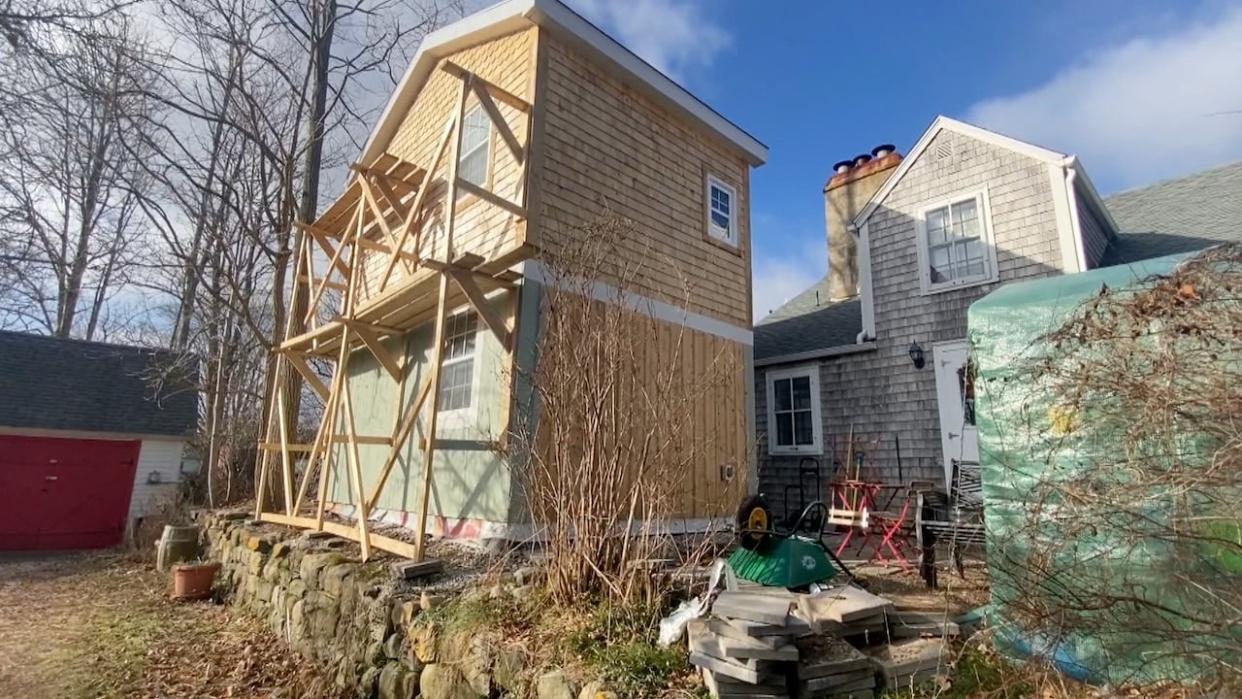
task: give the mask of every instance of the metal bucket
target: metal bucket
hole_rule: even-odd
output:
[[[180,562],[194,560],[199,556],[199,528],[195,526],[180,526],[166,525],[160,539],[156,545],[157,549],[156,564],[159,571],[166,572],[175,564]]]

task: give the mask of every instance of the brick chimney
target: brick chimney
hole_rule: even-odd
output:
[[[870,155],[864,154],[836,163],[833,167],[834,173],[824,188],[828,245],[829,291],[831,299],[836,300],[856,296],[859,291],[857,255],[855,238],[848,229],[850,223],[887,179],[903,158],[892,145],[885,144],[875,148]]]

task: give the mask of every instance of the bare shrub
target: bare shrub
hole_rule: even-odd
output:
[[[678,288],[677,308],[686,309],[691,295],[691,286],[675,264],[640,241],[628,222],[611,218],[586,227],[575,236],[575,242],[540,260],[544,272],[537,357],[518,377],[519,405],[525,418],[507,438],[503,454],[522,484],[531,519],[549,554],[548,581],[553,598],[566,602],[597,593],[620,603],[652,598],[650,560],[669,557],[670,524],[675,517],[720,510],[736,496],[722,490],[744,491],[745,439],[740,449],[724,445],[740,441],[696,426],[701,423],[746,425],[727,412],[741,409],[741,358],[724,348],[707,357],[691,357],[692,330],[654,318],[648,302],[635,299],[640,280],[662,279]],[[729,462],[736,473],[730,488],[703,489],[692,499],[691,479],[705,468],[723,468]],[[727,402],[706,405],[718,395]]]
[[[1133,288],[1105,289],[1078,309],[1064,325],[1045,335],[1012,380],[987,384],[991,403],[1021,398],[1025,424],[1013,426],[1036,434],[1024,456],[1001,465],[1004,483],[990,491],[1005,501],[995,511],[1008,516],[988,523],[993,532],[1007,529],[1003,542],[994,536],[990,552],[996,599],[1005,617],[1027,632],[1036,652],[1071,646],[1085,659],[1088,673],[1102,672],[1110,681],[1239,677],[1242,637],[1242,540],[1238,512],[1242,475],[1242,246],[1228,245],[1200,253],[1167,276]]]

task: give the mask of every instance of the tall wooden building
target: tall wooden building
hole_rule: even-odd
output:
[[[393,94],[340,197],[313,223],[301,226],[294,303],[308,312],[291,320],[289,336],[279,349],[278,385],[298,371],[326,404],[314,442],[301,445],[283,428],[286,402],[279,399],[262,450],[261,478],[282,493],[276,512],[261,513],[269,521],[326,529],[402,555],[421,556],[421,549],[368,531],[368,522],[392,523],[446,537],[523,538],[530,533],[515,474],[492,448],[521,416],[515,396],[516,370],[538,354],[542,295],[551,277],[540,253],[565,247],[585,227],[606,217],[623,217],[642,242],[632,254],[659,254],[682,272],[690,290],[650,268],[624,289],[633,310],[654,319],[652,335],[678,332],[686,347],[682,369],[690,376],[726,356],[739,368],[734,377],[696,399],[691,436],[708,445],[674,499],[667,518],[683,529],[702,528],[731,509],[753,480],[748,437],[753,433],[751,272],[749,170],[766,159],[766,147],[557,0],[508,0],[429,35]],[[323,382],[312,368],[312,357],[331,362],[335,375]],[[605,279],[590,288],[602,303],[618,298]],[[349,526],[324,520],[325,509],[354,521]],[[318,494],[305,492],[322,468]]]

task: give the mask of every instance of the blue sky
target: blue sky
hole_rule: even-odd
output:
[[[833,163],[890,141],[906,152],[937,113],[964,119],[1056,150],[1078,154],[1102,193],[1108,194],[1242,158],[1242,1],[1056,0],[1037,2],[862,2],[719,0],[569,0],[570,4],[770,147],[769,162],[752,174],[752,212],[756,317],[821,277],[827,264],[821,189]]]

